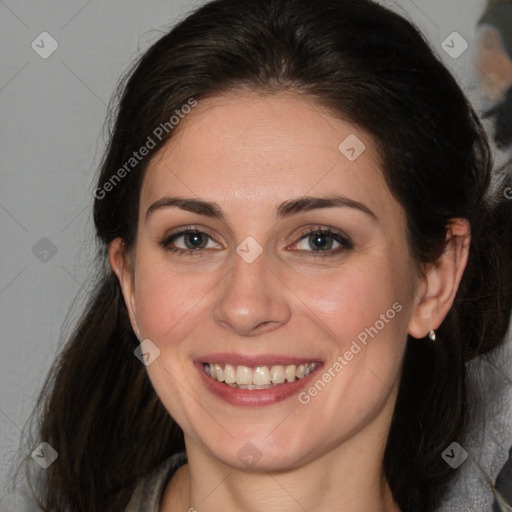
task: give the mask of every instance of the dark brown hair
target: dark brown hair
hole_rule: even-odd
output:
[[[118,106],[97,185],[100,190],[163,123],[192,98],[199,102],[203,98],[243,88],[269,93],[289,90],[308,96],[371,134],[382,158],[384,175],[392,193],[405,210],[410,248],[420,267],[436,260],[443,251],[447,221],[458,216],[469,219],[472,231],[469,261],[453,307],[438,330],[436,344],[409,338],[401,385],[384,458],[385,474],[396,501],[403,511],[434,511],[455,473],[440,456],[453,440],[463,441],[467,392],[465,362],[500,345],[507,330],[511,308],[511,201],[488,197],[492,168],[489,147],[479,121],[456,82],[409,21],[369,0],[215,0],[197,9],[145,52],[120,86]],[[94,219],[100,245],[98,283],[81,319],[52,370],[41,394],[38,439],[50,443],[59,453],[58,461],[44,471],[38,490],[42,510],[57,512],[123,511],[138,479],[172,454],[184,450],[183,433],[157,398],[143,365],[132,355],[138,341],[132,330],[117,279],[106,263],[108,246],[116,236],[125,240],[128,251],[135,242],[140,190],[148,160],[177,130],[169,130],[141,162],[94,204]]]

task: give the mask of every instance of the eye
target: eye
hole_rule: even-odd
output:
[[[332,256],[353,248],[352,244],[347,236],[329,229],[320,227],[310,227],[295,245],[299,251],[311,252],[310,256]]]
[[[215,243],[211,237],[207,233],[195,228],[187,228],[170,235],[164,238],[160,243],[165,249],[173,253],[187,254],[191,254],[198,250],[198,256],[202,249],[221,248],[220,244]]]
[[[315,226],[307,229],[295,244],[296,250],[314,257],[324,257],[337,255],[354,247],[347,236],[327,228]],[[159,243],[165,250],[179,255],[202,256],[204,253],[203,249],[222,249],[222,246],[214,241],[207,233],[196,228],[189,227],[167,236]]]

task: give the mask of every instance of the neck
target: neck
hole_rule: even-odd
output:
[[[255,471],[241,470],[225,464],[187,438],[188,464],[180,468],[168,485],[164,494],[161,512],[180,511],[214,512],[220,509],[244,512],[257,512],[263,509],[269,512],[295,512],[302,509],[311,512],[334,510],[341,512],[366,512],[370,510],[382,512],[401,512],[392,497],[391,491],[383,474],[382,461],[387,431],[373,432],[373,439],[366,436],[362,439],[353,438],[324,454],[295,467],[282,471]]]

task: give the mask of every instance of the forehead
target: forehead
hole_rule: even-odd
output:
[[[247,93],[233,93],[200,101],[190,114],[182,120],[173,136],[152,160],[147,170],[141,194],[141,209],[164,195],[197,196],[224,204],[228,207],[260,210],[266,206],[273,207],[276,202],[306,195],[323,195],[331,193],[342,193],[358,201],[379,204],[383,209],[392,206],[393,200],[383,177],[380,157],[369,134],[360,128],[335,116],[312,98],[290,93],[267,94]]]

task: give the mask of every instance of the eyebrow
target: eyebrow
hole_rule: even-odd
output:
[[[358,210],[377,220],[377,217],[372,210],[362,203],[339,195],[331,195],[324,197],[316,197],[306,196],[286,201],[279,206],[276,211],[276,219],[286,218],[299,213],[303,213],[311,210],[325,208],[346,207]],[[225,217],[219,204],[215,202],[211,202],[192,198],[164,197],[149,206],[146,212],[146,222],[153,213],[161,209],[171,207],[176,207],[190,212],[224,221]]]

